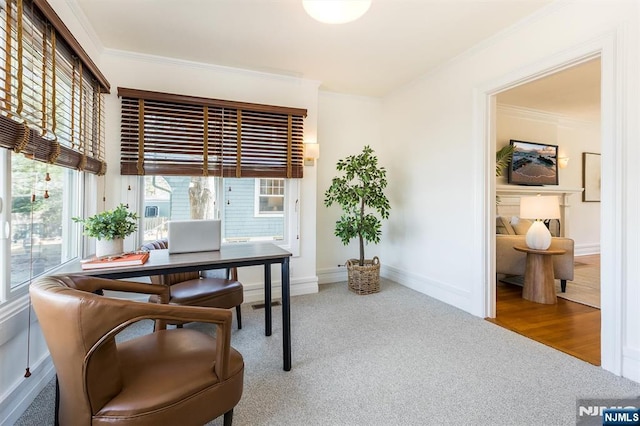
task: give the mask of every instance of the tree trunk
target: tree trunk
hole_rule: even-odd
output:
[[[211,196],[211,192],[209,188],[209,182],[207,178],[203,177],[192,177],[189,188],[190,214],[191,219],[205,219],[208,217],[208,213]]]
[[[365,207],[365,200],[363,196],[362,198],[361,205],[360,218],[358,226],[359,226],[358,232],[359,238],[359,243],[360,247],[359,252],[360,253],[359,264],[360,266],[364,266],[364,241],[362,233],[362,228],[361,230],[363,219],[364,221]]]

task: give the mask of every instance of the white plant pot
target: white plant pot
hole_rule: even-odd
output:
[[[107,240],[96,240],[96,257],[101,257],[113,255],[118,255],[123,253],[124,239],[118,238],[119,239]]]

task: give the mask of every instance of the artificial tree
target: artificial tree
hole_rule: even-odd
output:
[[[359,266],[365,265],[364,242],[379,243],[381,234],[381,219],[388,219],[390,207],[389,201],[383,192],[387,184],[385,168],[378,165],[378,160],[372,148],[366,145],[360,155],[352,155],[338,161],[336,167],[337,171],[345,173],[342,177],[333,177],[331,186],[326,190],[324,203],[327,208],[335,203],[341,206],[343,213],[341,218],[337,221],[334,234],[347,246],[352,239],[357,237],[359,241]]]

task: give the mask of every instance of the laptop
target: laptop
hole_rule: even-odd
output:
[[[209,251],[213,251],[220,250],[221,238],[221,220],[174,220],[168,222],[168,250],[169,254]]]

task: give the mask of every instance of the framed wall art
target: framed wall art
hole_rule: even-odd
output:
[[[540,186],[545,185],[558,185],[558,166],[557,162],[558,146],[549,144],[514,140],[510,140],[510,144],[514,147],[514,149],[508,171],[508,183],[511,184]]]

